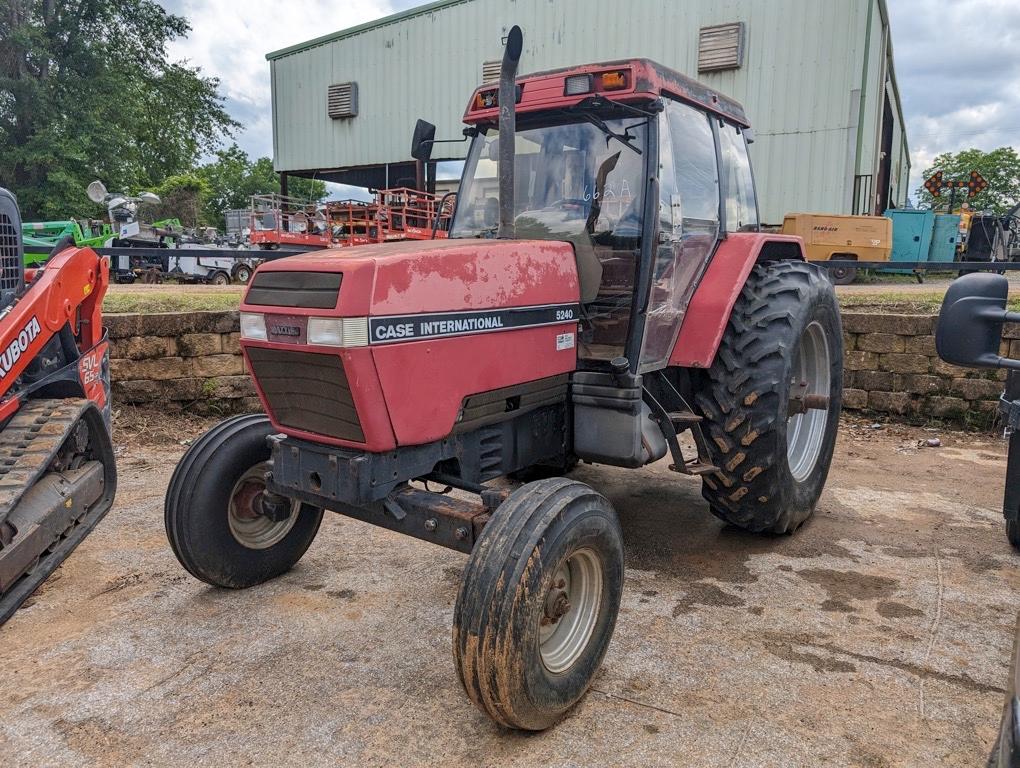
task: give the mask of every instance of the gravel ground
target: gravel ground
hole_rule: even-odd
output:
[[[583,466],[574,476],[605,491],[619,511],[627,543],[628,568],[622,613],[606,662],[588,696],[562,724],[540,735],[504,732],[474,709],[463,694],[452,665],[449,628],[464,556],[332,515],[305,558],[289,575],[240,593],[209,588],[188,576],[173,558],[163,532],[161,499],[181,447],[129,439],[119,457],[121,484],[116,506],[106,520],[0,633],[4,664],[0,684],[0,762],[9,765],[307,766],[770,765],[975,765],[982,762],[997,729],[1020,585],[1018,561],[1005,540],[1000,512],[1005,446],[996,438],[940,432],[943,448],[917,448],[932,431],[844,423],[829,485],[815,517],[794,536],[762,539],[725,526],[709,514],[695,480],[674,476],[661,464],[642,472]],[[124,436],[162,433],[137,428]]]

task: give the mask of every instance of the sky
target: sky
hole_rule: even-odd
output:
[[[907,124],[912,160],[911,188],[919,186],[921,174],[938,153],[974,147],[986,150],[1008,145],[1020,148],[1020,11],[1019,0],[889,0],[896,73]],[[269,68],[265,53],[372,20],[421,4],[412,0],[246,0],[243,5],[231,0],[160,0],[167,9],[190,20],[192,34],[170,45],[170,56],[187,61],[219,79],[228,110],[244,127],[235,140],[252,156],[272,156],[272,143]]]

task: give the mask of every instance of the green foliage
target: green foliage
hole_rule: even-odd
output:
[[[102,179],[109,189],[133,191],[155,187],[174,175],[188,172],[201,156],[213,150],[239,126],[224,110],[216,79],[204,77],[198,69],[167,60],[167,43],[188,33],[187,21],[164,10],[155,0],[4,0],[0,13],[0,183],[15,190],[26,219],[48,219],[101,213],[85,196],[85,186],[94,179]]]
[[[271,158],[265,157],[252,161],[246,153],[235,144],[216,153],[214,161],[197,169],[196,173],[208,186],[208,194],[205,200],[204,213],[206,222],[221,229],[224,225],[223,213],[227,210],[249,207],[251,195],[271,194],[280,192],[280,178],[274,171]],[[291,195],[320,201],[326,197],[326,185],[320,181],[291,178],[289,191]]]
[[[1003,147],[987,152],[976,149],[970,149],[955,153],[943,153],[934,159],[932,167],[925,169],[917,195],[919,204],[923,207],[933,207],[937,209],[948,205],[951,190],[943,190],[941,198],[935,199],[923,186],[923,182],[941,169],[946,180],[967,180],[972,170],[978,171],[988,183],[988,188],[973,199],[967,200],[966,190],[957,190],[957,205],[966,200],[972,209],[977,211],[990,210],[997,213],[1005,213],[1020,200],[1020,155],[1011,147]]]
[[[161,204],[157,206],[152,216],[154,220],[176,217],[180,219],[184,227],[194,228],[204,224],[203,211],[204,205],[210,191],[206,181],[193,172],[169,177],[153,190],[161,199]]]

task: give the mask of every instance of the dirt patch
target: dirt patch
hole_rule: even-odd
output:
[[[671,614],[675,617],[694,612],[697,606],[716,607],[741,607],[746,604],[744,600],[723,590],[714,584],[703,582],[697,582],[687,585],[685,597],[675,605]]]
[[[465,556],[332,514],[294,571],[251,590],[213,590],[182,571],[165,541],[161,508],[167,480],[185,445],[212,422],[119,408],[118,501],[108,517],[21,611],[0,629],[6,673],[0,677],[0,741],[9,764],[190,766],[200,764],[526,766],[555,764],[673,766],[681,753],[684,765],[981,765],[999,722],[1020,586],[1020,560],[1006,542],[1000,515],[1006,446],[994,436],[938,432],[948,452],[910,448],[931,432],[888,424],[881,430],[844,422],[826,492],[812,520],[792,536],[760,537],[742,533],[713,517],[701,497],[699,480],[670,473],[664,463],[639,472],[584,465],[572,475],[605,493],[618,511],[628,552],[623,607],[594,689],[564,721],[545,734],[522,736],[495,727],[466,698],[450,659],[450,627]]]
[[[905,604],[893,601],[882,601],[878,603],[876,610],[879,614],[885,618],[910,618],[924,615],[924,611],[912,607]]]
[[[862,601],[873,600],[890,596],[896,591],[899,582],[892,578],[865,574],[858,572],[816,568],[797,570],[798,576],[823,588],[828,594],[830,600],[843,605],[852,601]]]

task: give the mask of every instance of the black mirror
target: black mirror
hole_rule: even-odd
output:
[[[942,304],[936,330],[936,346],[939,356],[948,363],[968,367],[993,367],[1020,368],[1020,362],[1001,357],[999,353],[1002,337],[1003,324],[1008,321],[1020,321],[1020,314],[1007,312],[1008,282],[1005,276],[979,273],[964,276],[953,282],[947,291]]]
[[[430,158],[435,140],[436,126],[422,119],[418,119],[415,126],[412,139],[411,152],[412,158],[419,161],[428,162]]]

